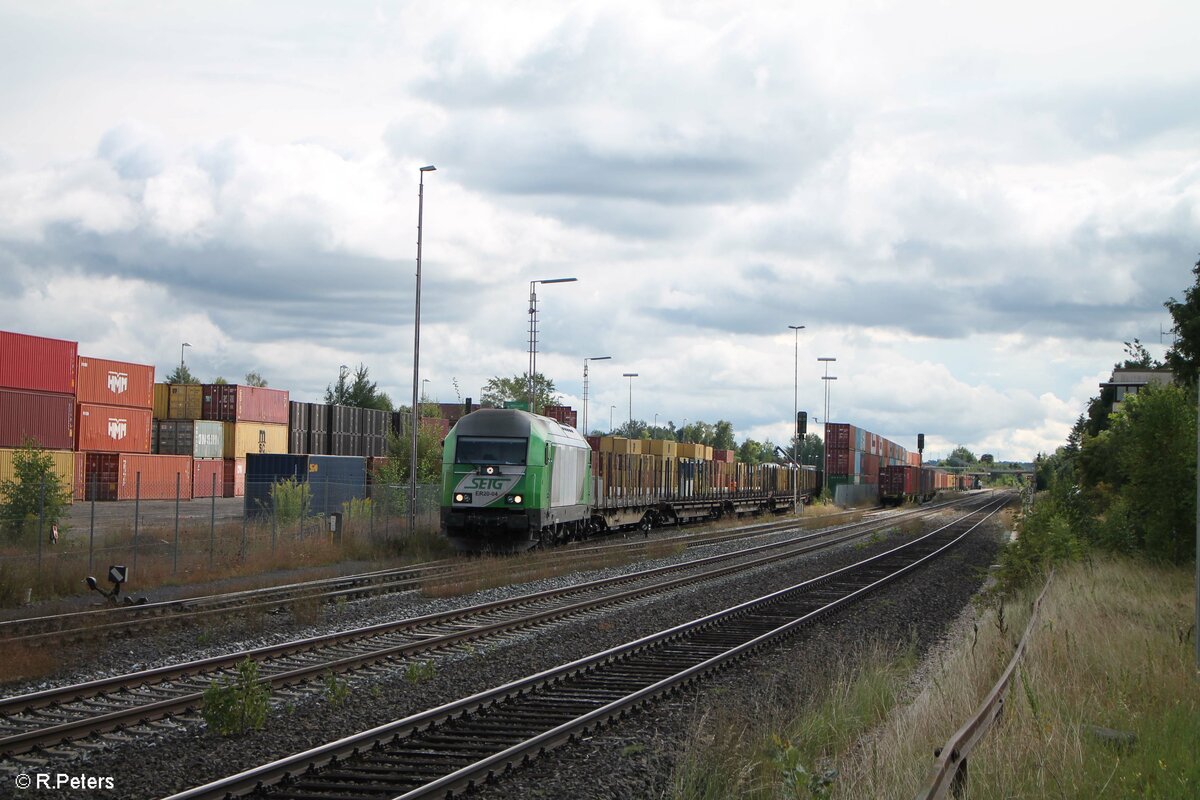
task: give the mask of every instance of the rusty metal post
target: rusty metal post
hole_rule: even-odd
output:
[[[132,561],[132,569],[136,575],[137,565],[138,542],[140,526],[140,470],[135,475],[135,512]]]

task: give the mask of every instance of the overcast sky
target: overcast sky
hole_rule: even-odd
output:
[[[590,367],[591,428],[628,417],[632,379],[632,415],[651,422],[731,419],[738,436],[787,441],[793,404],[795,324],[799,333],[798,405],[823,419],[823,356],[831,356],[830,419],[857,424],[914,449],[917,432],[927,433],[927,458],[959,445],[1020,461],[1057,447],[1130,338],[1139,337],[1157,357],[1170,319],[1161,303],[1189,287],[1200,247],[1200,3],[967,3],[634,2],[586,3],[0,3],[0,328],[79,340],[81,354],[155,363],[161,377],[177,365],[183,340],[192,372],[236,380],[253,368],[300,400],[318,400],[343,364],[364,364],[396,402],[411,396],[418,167],[435,164],[425,183],[420,371],[431,399],[477,398],[488,377],[526,371],[529,280],[570,276],[578,283],[540,287],[540,367],[578,409],[585,356],[613,356]]]

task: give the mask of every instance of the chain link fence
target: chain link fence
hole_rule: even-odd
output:
[[[21,503],[5,496],[0,507],[0,607],[77,592],[86,575],[95,575],[102,580],[110,564],[129,567],[129,587],[166,583],[191,577],[253,574],[275,568],[306,566],[405,550],[405,544],[437,533],[439,525],[439,485],[418,485],[414,525],[409,522],[409,487],[358,483],[284,481],[262,484],[245,482],[243,496],[228,496],[244,488],[214,477],[186,481],[178,474],[152,479],[140,474],[128,479],[94,480],[90,486],[61,487],[56,498],[54,482],[21,487]]]

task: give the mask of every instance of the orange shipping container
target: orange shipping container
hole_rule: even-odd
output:
[[[76,381],[76,395],[79,402],[151,409],[154,404],[154,367],[145,365],[80,356],[77,360]]]
[[[152,411],[148,408],[129,408],[95,404],[79,403],[78,408],[78,418],[76,427],[77,439],[76,449],[80,451],[94,451],[140,453],[149,453],[151,448]]]
[[[223,459],[224,469],[224,497],[244,497],[246,466],[246,458],[231,459]]]
[[[223,459],[193,459],[193,468],[192,475],[193,479],[192,498],[223,496],[224,486],[225,463]]]

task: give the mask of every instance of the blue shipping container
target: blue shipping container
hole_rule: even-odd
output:
[[[354,499],[366,498],[366,474],[365,459],[361,457],[287,454],[259,454],[249,453],[246,462],[245,493],[245,512],[249,515],[270,515],[273,509],[272,488],[279,482],[291,480],[308,485],[309,491],[309,513],[319,515],[344,512],[344,504]]]

